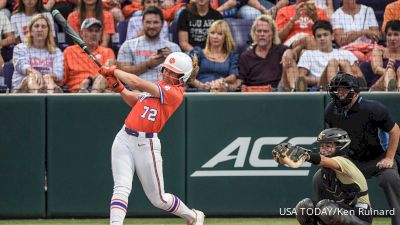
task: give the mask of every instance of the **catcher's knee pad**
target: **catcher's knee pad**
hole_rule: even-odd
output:
[[[296,214],[296,218],[301,225],[311,225],[315,224],[314,215],[313,216],[314,209],[314,205],[313,201],[309,198],[306,198],[297,203],[297,204],[295,208]]]
[[[319,209],[318,217],[326,224],[329,225],[369,225],[370,223],[363,221],[356,216],[347,209],[345,209],[341,207],[335,202],[331,200],[324,199],[317,203],[316,208]],[[347,212],[344,211],[347,210]]]

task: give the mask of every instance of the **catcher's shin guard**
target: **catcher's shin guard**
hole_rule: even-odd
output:
[[[360,219],[355,215],[350,213],[341,213],[340,210],[347,210],[342,208],[337,204],[337,203],[331,200],[324,199],[317,203],[316,208],[319,209],[319,215],[318,215],[321,220],[328,225],[369,225],[371,224],[367,222]]]
[[[317,224],[313,214],[314,212],[314,205],[313,201],[309,198],[306,198],[297,203],[297,204],[295,208],[296,214],[296,218],[301,225],[315,225]]]

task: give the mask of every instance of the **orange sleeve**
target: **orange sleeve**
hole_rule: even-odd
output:
[[[319,18],[321,20],[326,20],[330,21],[329,20],[324,10],[317,8],[318,19]]]
[[[68,24],[77,32],[79,33],[79,20],[78,13],[79,12],[75,11],[71,13],[70,13],[67,19]]]
[[[160,93],[162,99],[159,100],[163,103],[161,104],[171,105],[180,104],[180,102],[183,97],[183,92],[182,87],[177,87],[166,84],[160,84],[161,83],[158,84],[161,89],[162,93]]]
[[[102,56],[102,60],[100,62],[103,64],[105,64],[107,60],[112,59],[114,60],[115,59],[115,55],[112,49],[111,48],[107,48],[99,46],[100,47],[102,48],[102,52],[100,53],[104,56]]]
[[[289,22],[290,18],[289,18],[286,16],[288,12],[288,7],[285,7],[279,10],[277,15],[276,18],[276,24],[279,31],[283,29],[288,22]]]
[[[112,13],[111,13],[107,11],[103,11],[104,23],[104,28],[103,33],[110,34],[114,34],[115,32],[114,17],[113,19]]]
[[[124,6],[122,10],[123,14],[124,15],[126,19],[130,18],[133,13],[143,8],[143,6],[138,2],[132,2],[131,4]]]
[[[167,22],[171,22],[174,18],[178,10],[182,7],[186,5],[186,3],[182,3],[184,2],[181,3],[177,3],[173,6],[169,8],[164,9],[162,10],[163,12],[164,18]]]
[[[384,32],[386,27],[387,22],[389,22],[391,20],[395,20],[399,18],[400,18],[400,13],[396,13],[396,12],[395,8],[393,4],[389,4],[386,8],[383,17],[383,21],[381,29],[382,29],[382,32]],[[400,5],[399,3],[398,5]]]
[[[64,72],[63,85],[66,85],[67,82],[69,77],[69,70],[68,63],[70,55],[70,49],[68,46],[64,51]]]
[[[108,51],[107,55],[107,59],[116,59],[114,52],[112,49],[108,48],[107,51],[108,49],[107,53]]]

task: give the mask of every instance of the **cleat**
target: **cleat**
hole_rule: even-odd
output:
[[[196,214],[196,218],[195,221],[194,221],[189,225],[202,225],[204,224],[204,220],[205,216],[203,212],[198,210],[192,209],[195,214]]]

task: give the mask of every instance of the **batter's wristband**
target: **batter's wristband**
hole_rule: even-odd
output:
[[[318,165],[320,164],[321,160],[321,155],[318,153],[309,153],[309,159],[307,161],[313,164]]]

